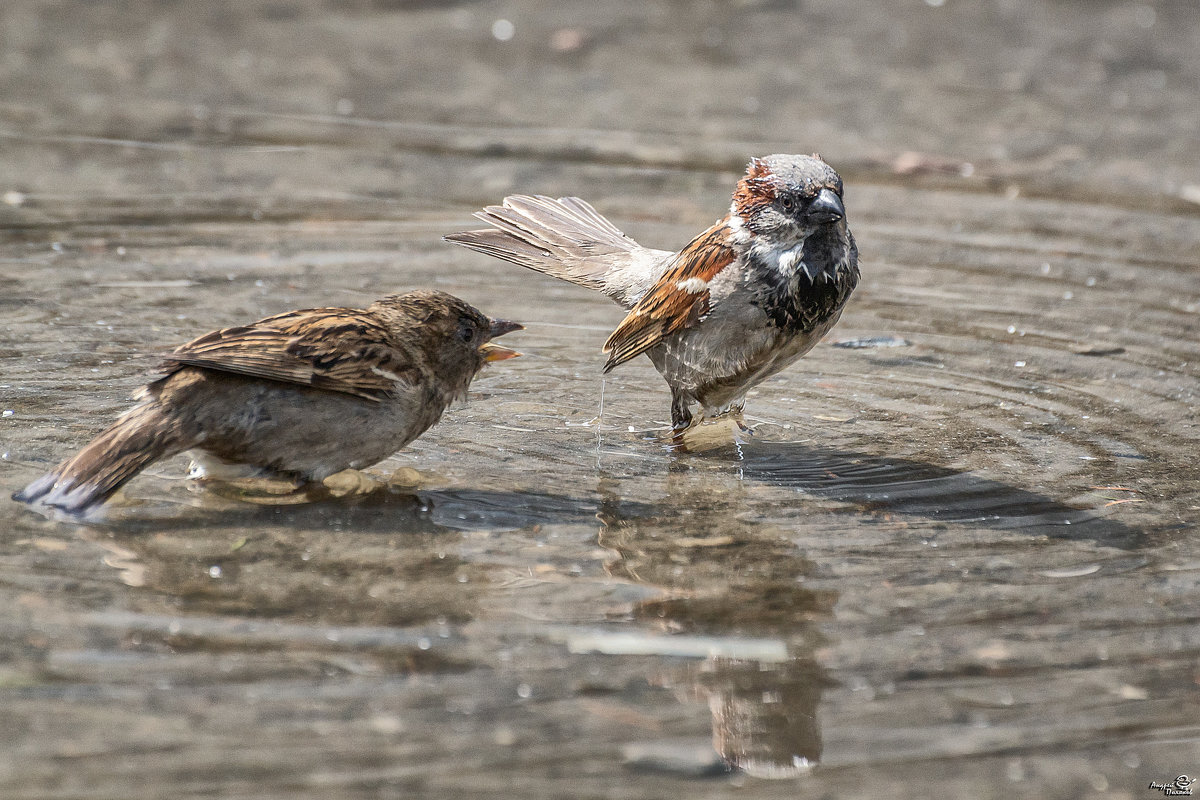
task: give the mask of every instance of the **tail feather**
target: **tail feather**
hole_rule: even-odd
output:
[[[487,213],[499,210],[512,212],[540,227],[547,235],[547,240],[558,243],[565,247],[573,244],[583,248],[601,248],[605,251],[629,251],[639,246],[611,222],[601,215],[588,203],[577,197],[567,197],[556,200],[545,196],[530,196],[518,195],[507,198],[501,207],[492,206],[484,212],[478,212],[476,216],[487,221]]]
[[[445,236],[446,240],[506,261],[602,292],[628,307],[635,301],[634,297],[652,283],[671,254],[642,247],[584,201],[576,197],[552,198],[545,196],[514,195],[505,198],[501,206],[490,206],[474,215],[494,227],[489,229],[466,231]]]
[[[165,415],[157,403],[148,402],[131,409],[75,455],[13,495],[13,500],[50,506],[75,515],[82,515],[104,502],[123,485],[155,461],[187,449],[195,443],[180,435],[177,424]]]
[[[574,212],[577,218],[585,224],[589,224],[599,231],[605,231],[622,240],[632,242],[626,235],[609,220],[600,214],[588,203],[576,197],[559,198],[558,203]]]

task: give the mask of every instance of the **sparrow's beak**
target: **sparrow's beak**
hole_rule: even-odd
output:
[[[490,342],[486,342],[478,350],[483,354],[485,363],[505,360],[517,357],[521,355],[518,351]],[[505,320],[492,320],[491,322],[489,338],[495,338],[514,331],[523,330],[524,326],[518,323]]]
[[[845,216],[845,210],[842,202],[838,195],[830,189],[824,188],[813,200],[805,212],[805,218],[814,224],[825,224],[835,222]]]
[[[517,357],[522,354],[517,351],[492,343],[486,343],[479,348],[479,352],[484,355],[484,362],[492,362],[505,360]]]
[[[493,339],[515,331],[524,330],[524,326],[519,323],[510,321],[493,319],[490,326],[489,339]]]

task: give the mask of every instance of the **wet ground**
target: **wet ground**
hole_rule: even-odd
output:
[[[470,3],[6,4],[0,12],[0,323],[0,484],[7,495],[71,451],[123,408],[162,350],[202,331],[301,306],[365,303],[390,291],[434,285],[529,327],[511,339],[527,356],[488,368],[466,403],[406,451],[317,498],[189,486],[183,457],[157,465],[126,488],[102,522],[73,526],[0,502],[0,795],[6,798],[315,797],[1154,797],[1147,784],[1199,772],[1200,521],[1200,158],[1200,15],[1192,2],[916,3],[844,7],[838,3]],[[601,297],[440,243],[479,206],[514,191],[583,195],[646,245],[673,248],[718,217],[749,154],[819,150],[846,175],[849,217],[863,254],[863,281],[831,337],[749,398],[750,441],[691,454],[669,453],[646,437],[667,424],[668,392],[647,362],[600,378],[601,344],[622,313]]]

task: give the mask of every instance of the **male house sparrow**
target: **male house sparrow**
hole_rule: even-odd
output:
[[[242,465],[309,481],[319,481],[344,469],[370,466],[404,447],[437,422],[449,403],[465,394],[471,381],[485,362],[511,358],[519,354],[489,341],[523,326],[489,318],[457,297],[439,291],[416,291],[382,298],[365,309],[323,308],[286,312],[251,324],[213,331],[175,349],[160,368],[167,374],[137,392],[139,402],[77,454],[12,496],[17,501],[40,503],[79,515],[104,502],[121,486],[153,462],[190,449],[202,469]]]
[[[703,419],[732,411],[739,417],[747,391],[809,351],[835,323],[858,279],[857,249],[846,223],[840,176],[818,156],[774,155],[753,159],[734,192],[729,213],[677,253],[647,249],[632,240],[580,198],[515,195],[474,215],[495,227],[445,236],[448,241],[605,293],[630,312],[603,345],[609,355],[604,372],[645,352],[672,389],[672,429],[680,432],[693,424],[692,405],[699,404]]]

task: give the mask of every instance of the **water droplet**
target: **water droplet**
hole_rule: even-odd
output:
[[[218,565],[213,565],[209,567],[208,572],[209,577],[214,579],[218,579],[222,577],[222,568]]]
[[[491,32],[494,38],[499,41],[504,42],[510,41],[515,36],[515,27],[513,23],[506,19],[498,19],[493,22]]]
[[[425,637],[420,637],[417,642],[417,647],[422,651],[429,650],[432,646],[432,642],[429,638]]]
[[[517,695],[523,699],[528,699],[532,694],[532,687],[526,683],[520,683],[517,688]]]

